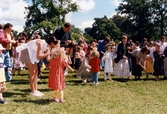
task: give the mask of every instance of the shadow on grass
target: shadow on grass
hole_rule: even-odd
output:
[[[50,99],[37,99],[33,100],[29,99],[22,99],[20,100],[12,100],[15,102],[19,103],[23,102],[32,103],[40,105],[46,105],[51,103]]]
[[[19,84],[20,85],[25,84],[29,84],[28,78],[27,80],[14,80],[16,79],[12,80],[13,81],[9,83],[13,84],[17,84],[15,85]]]
[[[83,86],[82,81],[83,80],[74,79],[72,80],[70,80],[66,81],[66,85],[78,86],[79,85]]]
[[[11,97],[15,95],[16,95],[19,96],[17,95],[24,97],[26,97],[27,94],[19,92],[4,92],[6,93],[2,96],[5,97]]]
[[[23,89],[18,91],[23,92],[27,94],[28,93],[30,93],[30,89]],[[37,89],[41,92],[49,92],[50,89]]]

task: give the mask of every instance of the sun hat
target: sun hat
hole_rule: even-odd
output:
[[[0,50],[5,50],[5,48],[3,48],[3,47],[0,43]]]

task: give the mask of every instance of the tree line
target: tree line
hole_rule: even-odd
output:
[[[72,39],[78,41],[80,37],[84,36],[85,37],[87,41],[89,41],[94,38],[98,40],[103,39],[107,36],[113,39],[114,40],[119,40],[121,35],[125,34],[130,38],[133,40],[137,41],[141,41],[143,38],[147,38],[149,40],[156,40],[160,39],[161,36],[166,35],[167,35],[167,0],[123,0],[119,5],[117,9],[114,10],[118,13],[111,18],[106,18],[108,17],[104,15],[104,17],[95,17],[94,20],[95,21],[92,25],[92,27],[88,27],[84,29],[84,31],[81,30],[73,25],[73,27],[71,31],[72,37]],[[69,13],[71,12],[75,12],[79,11],[79,7],[76,2],[72,2],[71,0],[31,0],[33,5],[25,7],[26,20],[25,24],[24,31],[28,33],[32,33],[36,30],[38,30],[43,36],[47,36],[53,33],[55,29],[61,26],[65,23],[65,16]]]

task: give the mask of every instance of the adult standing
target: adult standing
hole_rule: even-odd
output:
[[[20,61],[24,62],[28,69],[30,73],[29,79],[31,91],[30,95],[36,96],[40,96],[44,95],[44,94],[37,90],[37,80],[38,68],[37,64],[39,61],[41,59],[46,57],[50,54],[48,50],[48,45],[45,40],[39,39],[35,39],[30,41],[24,45],[18,46],[16,49],[17,52],[21,51],[21,54]]]
[[[114,69],[114,73],[115,75],[120,77],[122,79],[126,76],[128,76],[129,80],[130,78],[130,73],[129,58],[130,58],[129,55],[128,51],[130,48],[129,42],[128,44],[127,41],[127,37],[128,36],[124,35],[122,37],[122,41],[119,45],[118,43],[117,52],[117,56],[115,60]]]
[[[60,47],[67,47],[67,45],[71,43],[71,36],[69,31],[70,31],[72,26],[71,25],[71,24],[67,22],[68,23],[63,24],[65,25],[60,28],[56,29],[55,34],[54,32],[54,36],[55,36],[57,40],[60,40]]]
[[[109,45],[110,39],[109,37],[105,37],[104,40],[100,40],[98,43],[98,47],[97,45],[98,49],[99,54],[100,52],[100,60],[101,60],[100,64],[100,68],[101,70],[104,65],[104,61],[102,59],[103,55],[105,52],[105,47],[108,43]]]
[[[2,56],[5,65],[9,68],[12,68],[12,64],[10,54],[10,52],[12,48],[12,44],[15,44],[16,42],[14,39],[13,35],[12,34],[12,29],[13,25],[9,23],[7,23],[5,24],[3,29],[0,29],[0,42],[5,49],[6,47],[6,49],[3,53],[3,58]],[[7,81],[11,81],[12,79],[12,75],[11,71],[6,70],[5,72],[6,80]]]

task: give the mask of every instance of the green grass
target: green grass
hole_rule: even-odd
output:
[[[52,103],[51,100],[52,96],[51,95],[51,90],[47,88],[48,80],[48,72],[49,71],[45,70],[38,85],[39,90],[45,94],[44,96],[40,97],[29,96],[30,92],[28,78],[28,71],[22,71],[22,76],[13,76],[13,82],[7,82],[7,92],[3,93],[4,99],[9,103],[5,105],[0,105],[0,114],[167,114],[167,81],[154,81],[155,77],[150,76],[150,80],[146,81],[143,80],[139,81],[126,81],[122,82],[118,80],[117,76],[113,76],[114,81],[103,82],[103,73],[102,71],[99,77],[99,86],[91,86],[91,83],[82,84],[81,79],[75,78],[74,73],[69,74],[66,79],[66,88],[64,92],[64,97],[66,101],[65,103]],[[145,76],[141,77],[145,79]]]

